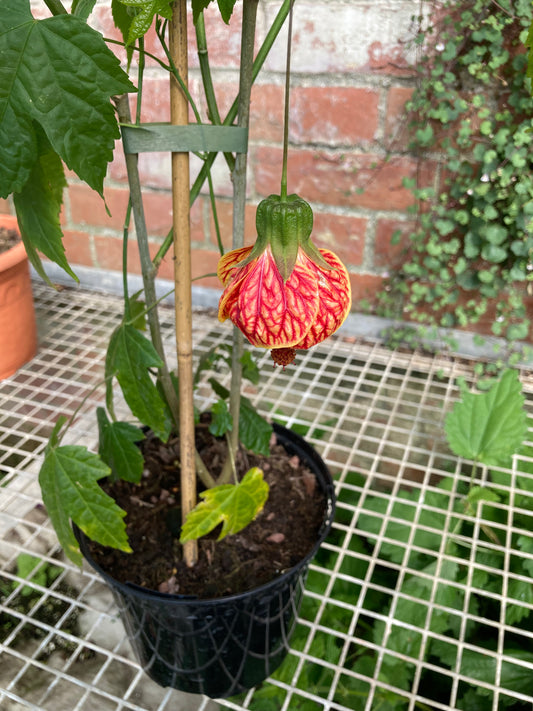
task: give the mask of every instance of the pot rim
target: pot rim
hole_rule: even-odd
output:
[[[133,583],[124,583],[113,578],[110,574],[103,570],[90,553],[88,545],[88,537],[73,523],[73,529],[84,557],[91,567],[99,574],[114,588],[118,589],[123,595],[144,598],[158,599],[164,604],[173,604],[181,602],[202,607],[225,605],[241,600],[252,595],[258,595],[268,592],[270,588],[278,586],[284,579],[289,577],[308,565],[317,553],[321,545],[329,533],[334,519],[336,504],[336,499],[333,479],[327,466],[316,451],[323,465],[323,471],[317,473],[316,466],[311,469],[323,487],[326,503],[326,508],[322,525],[313,548],[300,561],[271,580],[250,590],[221,597],[205,598],[160,592],[156,590],[144,588]],[[274,429],[283,434],[287,432],[295,439],[297,444],[303,442],[307,447],[311,447],[304,438],[289,429],[273,422]]]
[[[22,240],[16,244],[5,252],[0,253],[0,272],[5,271],[15,266],[26,259],[27,257],[26,251]],[[17,231],[20,238],[20,232],[18,225],[17,218],[14,216],[6,214],[0,214],[0,227],[4,227],[7,229],[13,229]]]

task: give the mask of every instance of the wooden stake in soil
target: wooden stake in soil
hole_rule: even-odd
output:
[[[172,188],[175,277],[175,314],[179,385],[181,487],[182,518],[186,516],[196,503],[195,442],[193,398],[192,335],[191,260],[190,237],[189,180],[189,152],[172,153]],[[186,0],[176,0],[173,4],[173,16],[170,23],[169,48],[176,68],[185,86],[188,82],[187,35],[187,19]],[[170,94],[171,124],[185,126],[188,122],[188,101],[176,78],[171,75]],[[190,541],[184,544],[184,559],[189,567],[197,562],[197,541]]]

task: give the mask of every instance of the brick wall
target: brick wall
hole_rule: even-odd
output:
[[[415,162],[402,152],[401,142],[393,140],[402,129],[403,108],[413,82],[412,57],[407,43],[411,36],[411,16],[419,11],[417,0],[296,0],[292,63],[289,177],[289,192],[297,192],[312,205],[315,215],[314,239],[317,245],[334,249],[344,261],[352,277],[354,306],[379,291],[385,272],[399,257],[398,248],[389,244],[395,229],[406,229],[412,196],[402,185],[403,178],[415,175]],[[106,182],[106,201],[112,216],[108,215],[100,198],[71,176],[63,210],[63,222],[67,254],[71,263],[111,270],[120,270],[122,225],[127,199],[124,158],[118,145]],[[279,190],[282,149],[283,78],[286,35],[283,31],[261,73],[252,95],[246,226],[246,241],[254,240],[255,206],[264,197]],[[208,46],[222,116],[238,91],[239,36],[242,1],[238,3],[229,28],[219,19],[215,4],[206,11]],[[154,253],[171,225],[170,158],[164,154],[143,155],[140,160],[149,233]],[[218,256],[215,233],[206,192],[194,204],[191,217],[194,277],[215,271]],[[144,90],[143,121],[168,121],[168,78],[153,60],[148,60]],[[231,185],[224,161],[217,159],[214,169],[218,214],[224,245],[231,245]],[[260,43],[280,5],[279,0],[260,0],[257,33]],[[108,36],[118,36],[110,22],[109,2],[97,2],[94,24]],[[199,73],[192,28],[190,34],[190,87],[195,99],[199,97]],[[172,278],[172,262],[168,256],[159,271],[161,277]],[[131,272],[139,272],[139,262],[132,242],[129,263]],[[219,288],[217,278],[207,277],[196,283]],[[151,35],[147,41],[148,50],[155,51],[156,43]],[[200,161],[192,159],[193,178]],[[383,160],[393,144],[396,151]]]

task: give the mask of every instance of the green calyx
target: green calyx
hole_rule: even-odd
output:
[[[313,224],[313,213],[310,205],[296,194],[292,194],[283,199],[277,195],[271,195],[258,205],[256,216],[257,242],[248,259],[254,258],[270,245],[276,265],[285,283],[290,276],[295,264],[300,246],[314,262],[325,268],[330,267],[310,240]]]

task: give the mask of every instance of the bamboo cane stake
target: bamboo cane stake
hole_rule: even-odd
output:
[[[182,519],[196,504],[195,438],[193,399],[192,336],[192,311],[191,278],[189,156],[188,152],[172,153],[172,192],[174,249],[176,346],[177,350],[179,383],[181,492]],[[173,4],[173,16],[169,26],[169,49],[175,65],[185,85],[188,81],[187,34],[187,17],[186,0],[176,0]],[[188,122],[188,102],[175,77],[170,77],[170,96],[171,124],[185,126]],[[190,541],[184,544],[184,560],[189,567],[197,562],[197,541]]]

